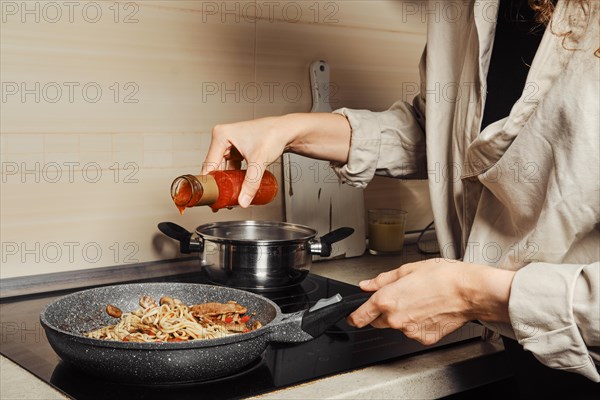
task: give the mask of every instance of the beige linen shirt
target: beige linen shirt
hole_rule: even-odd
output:
[[[485,100],[485,85],[494,39],[498,0],[455,0],[453,6],[459,12],[453,20],[429,21],[428,42],[421,64],[421,94],[410,104],[400,101],[384,112],[342,109],[335,111],[346,116],[352,128],[351,146],[347,165],[333,165],[342,181],[358,187],[365,187],[375,174],[397,177],[427,177],[439,243],[443,256],[517,271],[512,284],[509,305],[511,324],[487,325],[502,334],[514,338],[544,364],[550,367],[579,373],[599,383],[600,376],[594,362],[600,362],[600,90],[599,35],[600,1],[590,0],[583,2],[560,0],[532,63],[523,93],[507,117],[480,130]],[[449,0],[429,1],[429,10],[446,8]]]

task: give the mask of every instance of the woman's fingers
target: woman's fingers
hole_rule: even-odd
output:
[[[380,274],[376,277],[370,280],[362,281],[359,284],[360,288],[365,291],[375,291],[387,285],[396,281],[402,277],[410,273],[413,269],[410,263],[403,266]]]
[[[247,169],[245,177],[238,200],[241,207],[248,207],[259,189],[262,177],[266,168],[259,163],[250,163],[247,165]],[[269,165],[265,161],[264,166]]]
[[[213,138],[210,145],[206,158],[202,165],[201,175],[205,175],[210,172],[218,169],[222,169],[222,167],[226,158],[226,154],[229,153],[232,146],[230,142],[216,137],[213,132]]]
[[[366,302],[358,308],[358,309],[348,316],[347,321],[349,325],[359,328],[361,328],[369,324],[373,321],[377,319],[381,314],[378,308],[372,300],[372,298]]]
[[[408,274],[413,270],[409,263],[404,266],[381,274],[371,280],[359,282],[359,285],[362,290],[369,291],[378,291],[370,299],[349,316],[347,320],[349,324],[358,327],[362,327],[374,322],[376,327],[390,327],[384,317],[386,312],[393,312],[397,306],[391,291],[386,289],[380,290],[386,286],[392,284]]]

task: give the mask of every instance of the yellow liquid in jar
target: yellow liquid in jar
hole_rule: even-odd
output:
[[[371,253],[376,254],[391,253],[389,254],[400,253],[403,247],[404,237],[404,224],[402,223],[390,221],[391,222],[373,222],[369,223],[369,249]]]

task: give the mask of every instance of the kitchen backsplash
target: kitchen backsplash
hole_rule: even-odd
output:
[[[156,223],[169,220],[191,229],[200,224],[218,220],[249,219],[284,220],[282,195],[266,206],[213,212],[203,207],[188,210],[182,217],[173,205],[168,191],[173,177],[185,173],[198,173],[210,141],[210,131],[215,124],[309,110],[311,103],[308,67],[313,60],[325,59],[332,69],[332,106],[384,110],[397,99],[411,100],[418,86],[417,66],[425,41],[424,5],[419,1],[372,0],[358,1],[108,1],[2,1],[1,50],[2,89],[1,138],[1,278],[142,262],[177,257],[177,244],[158,233]],[[409,210],[409,230],[423,227],[431,219],[425,182],[401,182],[378,178],[366,191],[366,207],[401,207]],[[275,163],[270,169],[281,179],[281,167]]]

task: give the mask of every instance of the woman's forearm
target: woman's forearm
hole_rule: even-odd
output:
[[[347,162],[350,147],[351,129],[346,117],[337,114],[325,113],[301,113],[297,114],[290,114],[280,117],[281,121],[277,124],[278,128],[289,129],[295,133],[285,150],[294,153],[313,158],[342,163]]]

